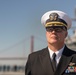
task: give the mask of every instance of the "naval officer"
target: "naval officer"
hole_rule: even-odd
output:
[[[68,48],[65,43],[65,38],[66,38],[68,34],[68,30],[71,28],[72,22],[70,18],[65,12],[57,10],[52,10],[54,11],[49,11],[44,14],[41,19],[42,26],[43,24],[46,30],[46,31],[47,47],[40,50],[32,53],[30,54],[29,54],[25,69],[25,75],[76,75],[76,53],[75,51]]]

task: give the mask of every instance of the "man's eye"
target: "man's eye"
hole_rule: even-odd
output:
[[[57,28],[57,30],[63,30],[61,28]]]
[[[57,31],[62,31],[62,29],[54,29]]]

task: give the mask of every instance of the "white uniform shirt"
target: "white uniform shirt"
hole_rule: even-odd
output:
[[[56,53],[56,67],[58,64],[60,59],[65,46],[62,46],[64,47],[59,50],[55,52],[49,48],[48,48],[51,60],[54,59],[52,57],[53,53]]]

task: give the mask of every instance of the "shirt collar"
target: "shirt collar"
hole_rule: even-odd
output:
[[[65,46],[65,44],[62,48],[55,52],[48,47],[48,48],[50,55],[51,60],[52,58],[53,53],[56,53],[56,58],[59,58],[61,56]]]

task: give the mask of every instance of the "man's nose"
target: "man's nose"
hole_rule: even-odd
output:
[[[53,29],[52,32],[53,33],[57,32]]]

